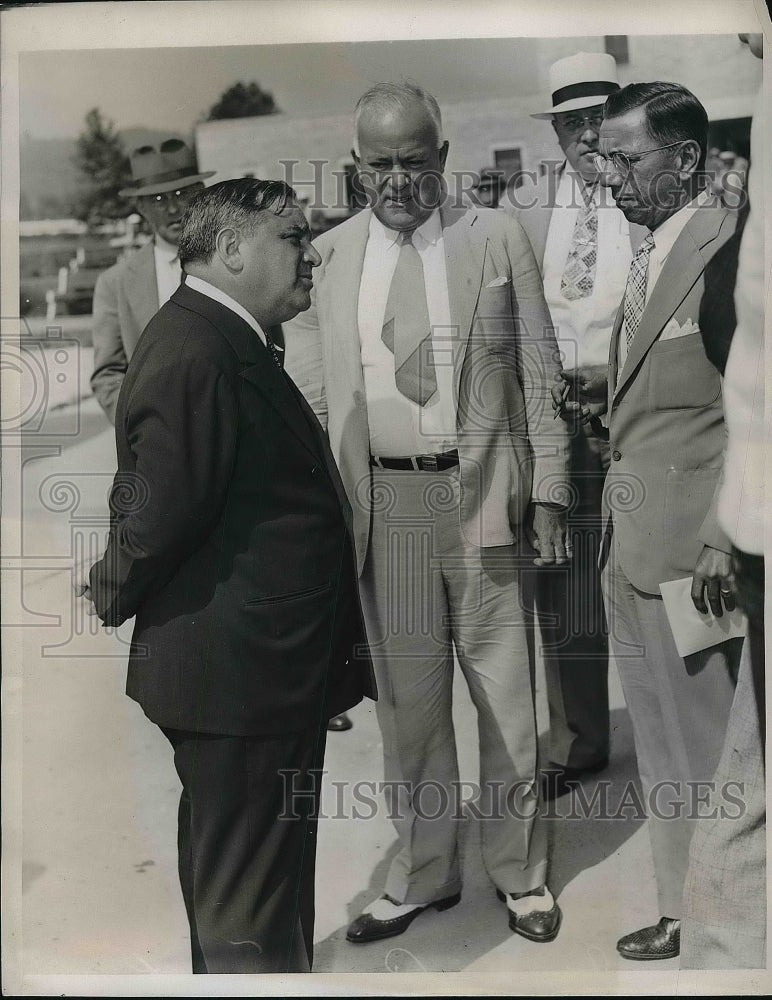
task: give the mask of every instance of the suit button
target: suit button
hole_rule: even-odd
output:
[[[311,473],[312,475],[316,475],[319,471],[319,467],[315,466],[314,465],[311,469]]]
[[[612,460],[617,461],[621,460],[622,455],[621,454],[618,450],[614,450],[612,454]]]

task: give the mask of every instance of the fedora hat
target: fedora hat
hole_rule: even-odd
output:
[[[123,197],[133,197],[165,193],[200,182],[212,176],[216,171],[198,172],[194,151],[180,138],[168,138],[156,146],[144,145],[134,150],[129,157],[133,182],[132,186],[120,190],[119,195]]]
[[[578,52],[574,55],[558,60],[549,67],[549,84],[552,95],[552,106],[550,110],[531,114],[530,117],[538,119],[550,119],[554,114],[596,106],[605,103],[606,98],[612,93],[620,89],[618,78],[616,61],[612,55],[605,53]]]

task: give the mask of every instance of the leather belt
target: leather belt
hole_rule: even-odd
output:
[[[442,453],[399,458],[391,458],[375,456],[371,456],[370,461],[371,466],[388,470],[418,471],[433,472],[446,470],[459,464],[458,449]]]

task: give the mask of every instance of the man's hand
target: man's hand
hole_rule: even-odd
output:
[[[557,379],[551,389],[555,414],[568,421],[578,420],[582,423],[587,423],[607,412],[607,400],[608,384],[607,368],[604,364],[559,371]]]
[[[88,616],[95,616],[97,613],[88,582],[81,581],[73,585],[77,599],[75,607]]]
[[[526,516],[525,529],[526,536],[530,544],[540,555],[533,560],[536,566],[552,565],[560,565],[568,563],[570,558],[566,537],[565,524],[565,509],[557,505],[537,502],[531,502]]]
[[[708,604],[714,616],[720,618],[723,613],[722,602],[728,612],[734,610],[736,604],[735,595],[735,580],[731,555],[720,550],[705,545],[697,561],[693,576],[691,595],[695,608],[702,614],[708,614]],[[707,605],[705,599],[707,595]]]

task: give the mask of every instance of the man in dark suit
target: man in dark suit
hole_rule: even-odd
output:
[[[313,268],[319,263],[305,218],[285,183],[242,179],[215,184],[191,203],[179,244],[186,280],[149,324],[136,349],[120,392],[116,416],[118,471],[111,497],[111,526],[106,554],[90,571],[90,596],[103,623],[112,627],[136,615],[127,691],[170,739],[183,788],[179,816],[179,873],[190,924],[194,973],[309,971],[312,959],[315,822],[327,719],[375,693],[357,591],[349,507],[335,464],[315,416],[284,371],[267,330],[309,307]]]
[[[668,959],[679,955],[682,895],[695,816],[694,783],[711,781],[721,754],[739,661],[741,639],[725,641],[684,658],[678,654],[660,591],[660,583],[691,577],[691,600],[702,614],[710,608],[717,617],[735,606],[729,539],[717,522],[716,504],[726,438],[720,376],[707,357],[697,321],[706,281],[706,265],[732,236],[737,216],[697,186],[705,159],[708,121],[705,109],[689,91],[675,83],[631,84],[607,98],[600,135],[600,176],[629,222],[645,226],[649,232],[635,253],[611,339],[606,405],[611,459],[604,497],[605,559],[603,586],[611,642],[633,727],[640,777],[647,803],[660,915],[658,923],[623,936],[616,945],[622,956],[634,960]]]

